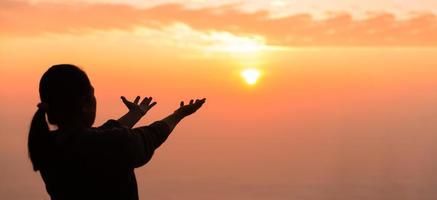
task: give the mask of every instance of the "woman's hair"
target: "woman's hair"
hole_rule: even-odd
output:
[[[52,153],[50,150],[51,144],[51,139],[49,127],[46,121],[46,113],[50,124],[59,125],[57,126],[70,122],[80,117],[82,108],[84,104],[89,102],[93,95],[92,92],[92,86],[85,72],[76,66],[68,64],[62,64],[58,65],[54,65],[45,72],[40,81],[39,91],[41,102],[38,106],[38,109],[34,115],[30,127],[28,139],[28,146],[29,156],[35,171],[39,171],[49,158]]]

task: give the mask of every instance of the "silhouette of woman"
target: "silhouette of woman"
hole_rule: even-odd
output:
[[[53,65],[41,78],[39,88],[41,102],[32,120],[28,140],[29,155],[35,171],[39,171],[45,184],[46,189],[52,200],[72,200],[91,199],[96,200],[119,199],[127,200],[138,199],[137,186],[134,169],[144,165],[150,160],[154,152],[165,140],[179,122],[185,117],[194,113],[205,103],[205,99],[192,100],[186,106],[182,101],[180,107],[172,114],[167,117],[148,126],[132,128],[146,112],[156,104],[151,97],[145,98],[140,102],[138,96],[132,103],[122,96],[122,100],[130,110],[118,120],[109,120],[103,125],[99,127],[92,127],[95,119],[96,109],[96,101],[93,88],[85,72],[72,64]],[[46,113],[49,123],[57,126],[58,130],[50,131],[46,119]]]

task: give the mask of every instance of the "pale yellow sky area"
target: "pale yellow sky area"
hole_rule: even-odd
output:
[[[266,9],[272,11],[274,16],[282,16],[297,13],[310,13],[318,17],[324,17],[329,11],[340,11],[351,12],[356,17],[362,17],[373,11],[380,12],[388,12],[395,13],[400,17],[408,16],[412,12],[437,12],[437,1],[431,0],[368,0],[364,1],[340,0],[307,0],[303,1],[297,0],[151,0],[147,1],[137,0],[77,0],[73,1],[63,0],[29,0],[29,2],[37,3],[42,2],[46,2],[67,3],[72,4],[80,2],[91,3],[104,3],[127,4],[142,8],[171,3],[176,3],[183,4],[188,7],[196,8],[203,7],[209,7],[225,5],[236,5],[243,10],[250,11],[262,10]]]

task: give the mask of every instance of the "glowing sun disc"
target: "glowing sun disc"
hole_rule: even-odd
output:
[[[241,75],[248,84],[251,85],[255,84],[257,82],[260,75],[260,71],[256,69],[246,69],[241,72]]]

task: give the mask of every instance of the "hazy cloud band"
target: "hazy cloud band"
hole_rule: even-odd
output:
[[[267,11],[259,11],[252,13],[241,12],[232,6],[225,6],[209,8],[189,9],[179,4],[167,4],[145,9],[136,8],[128,5],[106,4],[67,4],[45,3],[30,4],[25,2],[9,1],[1,1],[0,6],[0,34],[4,36],[29,36],[46,33],[85,33],[89,30],[119,29],[128,31],[139,26],[159,29],[176,22],[183,23],[199,31],[226,31],[235,34],[259,35],[265,37],[268,44],[288,46],[433,46],[437,45],[437,16],[432,13],[418,13],[407,19],[397,19],[393,13],[374,13],[363,19],[354,19],[350,13],[336,13],[325,19],[319,20],[315,19],[309,14],[302,13],[282,18],[272,19]]]

